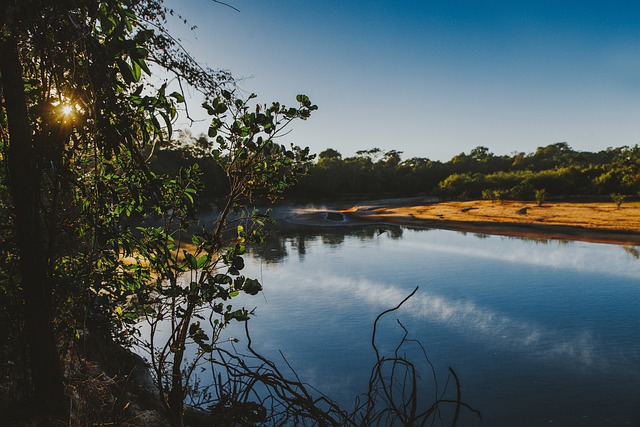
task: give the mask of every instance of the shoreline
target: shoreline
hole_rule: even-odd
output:
[[[619,210],[613,202],[575,202],[543,203],[542,207],[533,202],[506,201],[502,203],[479,200],[460,202],[443,202],[421,199],[390,199],[365,203],[361,203],[340,211],[351,217],[368,222],[401,225],[412,227],[445,229],[454,231],[542,239],[565,240],[633,246],[640,245],[640,203],[636,202],[623,204]]]
[[[411,227],[440,229],[465,232],[539,239],[546,239],[611,244],[627,246],[640,246],[640,202],[626,202],[619,208],[612,202],[545,202],[541,207],[534,202],[505,201],[501,203],[484,200],[476,200],[459,202],[439,201],[432,198],[420,197],[359,201],[354,204],[338,203],[330,207],[299,208],[287,221],[303,225],[320,226],[354,226],[370,224],[391,224]],[[345,216],[343,221],[328,220],[328,212],[336,212]]]
[[[626,246],[640,246],[640,233],[620,230],[598,229],[586,229],[578,226],[546,225],[500,222],[478,222],[443,220],[422,220],[409,217],[398,216],[394,217],[387,216],[377,219],[375,215],[361,216],[357,214],[350,214],[372,224],[390,224],[416,228],[440,229],[461,232],[517,237],[546,240],[585,241],[583,242],[612,244]]]

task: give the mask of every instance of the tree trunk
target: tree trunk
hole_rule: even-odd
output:
[[[22,65],[19,59],[15,37],[7,37],[0,45],[0,66],[9,134],[9,148],[7,158],[9,173],[9,187],[15,210],[17,242],[19,250],[22,292],[25,310],[25,321],[30,360],[34,404],[32,409],[42,411],[42,416],[48,417],[63,416],[66,410],[64,387],[51,313],[51,287],[48,279],[44,237],[42,229],[42,214],[40,208],[40,175],[33,143],[33,137],[28,115],[22,73]]]

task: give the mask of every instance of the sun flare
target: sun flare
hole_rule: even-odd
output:
[[[62,113],[64,116],[68,116],[72,114],[74,110],[72,106],[68,105],[63,105],[61,109]]]

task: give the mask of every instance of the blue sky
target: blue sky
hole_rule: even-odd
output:
[[[534,151],[537,147],[564,141],[577,150],[597,151],[609,147],[640,143],[640,1],[539,1],[372,0],[368,1],[302,0],[228,0],[239,12],[207,0],[165,0],[165,5],[183,14],[196,31],[173,22],[172,29],[197,59],[211,67],[229,69],[241,82],[242,90],[257,93],[260,101],[294,104],[296,94],[305,92],[320,109],[306,122],[298,123],[288,139],[317,153],[331,146],[347,157],[359,150],[376,147],[404,151],[403,158],[422,157],[445,161],[482,144],[496,154]],[[206,130],[206,122],[195,126],[195,134]]]

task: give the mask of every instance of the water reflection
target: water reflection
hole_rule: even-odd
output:
[[[395,225],[323,226],[307,226],[279,221],[267,236],[265,244],[252,249],[251,255],[258,257],[265,263],[279,263],[294,253],[302,260],[306,255],[309,244],[319,242],[333,250],[344,244],[346,240],[354,238],[361,242],[375,242],[381,239],[402,240],[406,231],[414,235],[434,231],[434,239],[411,239],[402,245],[412,247],[414,251],[433,250],[459,257],[475,256],[493,260],[503,260],[536,265],[546,268],[571,268],[583,271],[599,271],[606,266],[607,270],[614,274],[633,276],[640,274],[640,265],[629,267],[619,253],[621,251],[635,259],[640,259],[640,248],[633,246],[625,246],[522,237],[506,236],[438,230],[426,228],[403,227]],[[471,237],[482,243],[460,245],[458,240]],[[521,242],[548,247],[542,251],[536,251]],[[441,233],[459,237],[456,239],[440,239]]]
[[[636,259],[640,259],[640,251],[638,247],[632,246],[624,246],[623,249],[630,255]]]
[[[264,302],[252,300],[248,305],[258,304],[257,317],[252,326],[255,341],[275,355],[281,349],[297,370],[323,390],[352,396],[366,384],[371,325],[376,314],[396,304],[418,284],[421,290],[397,313],[414,337],[426,344],[430,356],[441,367],[454,366],[462,378],[466,396],[484,412],[487,426],[537,426],[554,420],[561,425],[574,425],[584,414],[598,426],[600,421],[616,419],[615,425],[638,421],[640,416],[629,398],[640,392],[640,314],[636,308],[640,297],[640,263],[636,261],[637,248],[579,242],[540,241],[437,230],[419,230],[388,226],[382,233],[378,226],[354,227],[289,227],[272,232],[265,247],[254,253],[247,265],[247,275],[255,275],[264,285]],[[396,344],[391,326],[381,331],[381,341]]]
[[[378,226],[325,227],[319,226],[305,226],[284,222],[278,222],[276,227],[270,230],[263,245],[251,248],[253,257],[258,257],[267,263],[280,263],[290,255],[288,246],[290,242],[291,248],[300,259],[304,259],[307,252],[308,243],[318,241],[331,248],[336,248],[340,246],[349,238],[355,238],[363,242],[372,241],[380,238],[401,239],[403,234],[403,228],[399,226],[389,225],[382,228]]]
[[[587,369],[604,373],[623,372],[629,375],[639,375],[637,368],[628,366],[630,359],[638,361],[640,357],[637,350],[628,349],[624,352],[612,348],[595,336],[594,332],[585,327],[568,333],[536,322],[522,320],[515,316],[481,306],[470,300],[456,299],[420,289],[417,294],[405,304],[402,311],[404,316],[409,316],[418,321],[426,321],[444,327],[464,336],[466,340],[477,342],[494,350],[517,352],[528,359],[564,365],[565,369],[576,370]],[[333,295],[350,295],[347,300],[328,302],[334,307],[366,305],[365,312],[376,313],[388,308],[392,302],[400,300],[407,289],[401,286],[385,285],[372,280],[362,279],[357,280],[332,275],[295,277],[300,271],[295,271],[291,274],[279,275],[279,282],[297,281],[298,291],[305,289],[312,289],[316,292],[326,292]],[[417,328],[422,328],[425,323],[417,323]],[[412,331],[419,333],[421,329]]]

